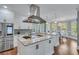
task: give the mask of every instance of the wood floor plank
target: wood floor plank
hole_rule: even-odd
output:
[[[17,47],[15,48],[8,50],[1,52],[0,51],[0,55],[17,55]]]

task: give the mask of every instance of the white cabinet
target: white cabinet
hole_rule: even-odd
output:
[[[23,46],[22,53],[20,54],[27,55],[32,55],[36,54],[35,47],[35,45],[30,45],[26,47]]]
[[[31,45],[25,46],[19,42],[17,43],[21,46],[18,46],[18,51],[19,53],[17,54],[26,55],[44,55],[44,45],[43,44],[45,43],[42,42]]]
[[[57,36],[53,36],[53,37],[47,40],[39,42],[29,45],[23,46],[25,45],[21,44],[23,43],[18,41],[18,54],[25,55],[52,55],[54,52],[54,46],[57,45],[58,45],[58,38],[55,37]],[[55,41],[56,41],[56,42],[55,43]]]
[[[45,55],[51,54],[50,53],[50,47],[49,40],[46,40],[44,44]]]
[[[3,51],[4,47],[3,46],[4,41],[3,43],[2,37],[0,37],[0,51]]]
[[[45,41],[45,47],[44,45],[45,50],[45,54],[48,55],[50,55],[54,53],[54,41],[51,37],[51,39]]]
[[[4,42],[0,41],[0,52],[3,51],[4,51]]]
[[[21,46],[18,46],[18,54],[23,55],[32,55],[36,54],[36,48],[35,50],[36,44],[25,46],[19,42],[17,43]]]
[[[53,41],[54,45],[55,46],[59,45],[59,37],[57,36],[53,36],[54,43]]]
[[[44,55],[45,54],[45,50],[44,45],[45,47],[45,41],[41,41],[43,42],[39,42],[36,46],[36,55]]]
[[[4,41],[5,49],[6,50],[10,49],[10,45],[9,41],[6,41],[5,43]]]
[[[0,51],[2,51],[2,46],[3,42],[1,40],[0,42]],[[0,39],[1,39],[1,38],[0,37]]]
[[[6,50],[13,48],[13,39],[9,37],[7,38],[6,36],[5,41],[6,39],[5,43],[4,41],[5,49]]]
[[[54,44],[55,46],[54,42],[54,38],[49,39],[49,42],[51,42],[50,45],[50,54],[53,54],[54,52]]]
[[[18,37],[20,36],[16,35],[14,37],[14,42],[13,40],[14,47],[17,47],[18,43],[17,44],[18,40]]]

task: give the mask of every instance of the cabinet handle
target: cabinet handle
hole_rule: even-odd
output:
[[[51,42],[51,40],[49,40],[49,45]]]
[[[39,49],[39,45],[36,45],[36,49]]]

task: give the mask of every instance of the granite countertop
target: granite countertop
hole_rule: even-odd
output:
[[[22,37],[26,35],[20,35],[18,41],[24,45],[25,46],[31,45],[39,42],[47,40],[51,38],[53,38],[51,37],[56,35],[48,34],[46,34],[41,37],[34,35],[32,35],[32,38],[30,38],[26,39]]]

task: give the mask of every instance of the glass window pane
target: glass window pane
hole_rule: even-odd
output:
[[[70,35],[74,35],[77,36],[77,23],[76,22],[72,22],[71,25],[71,32],[72,34]]]
[[[67,31],[67,24],[65,23],[61,23],[61,30],[65,32]]]
[[[57,27],[56,23],[52,23],[51,26],[51,31],[56,31]]]

